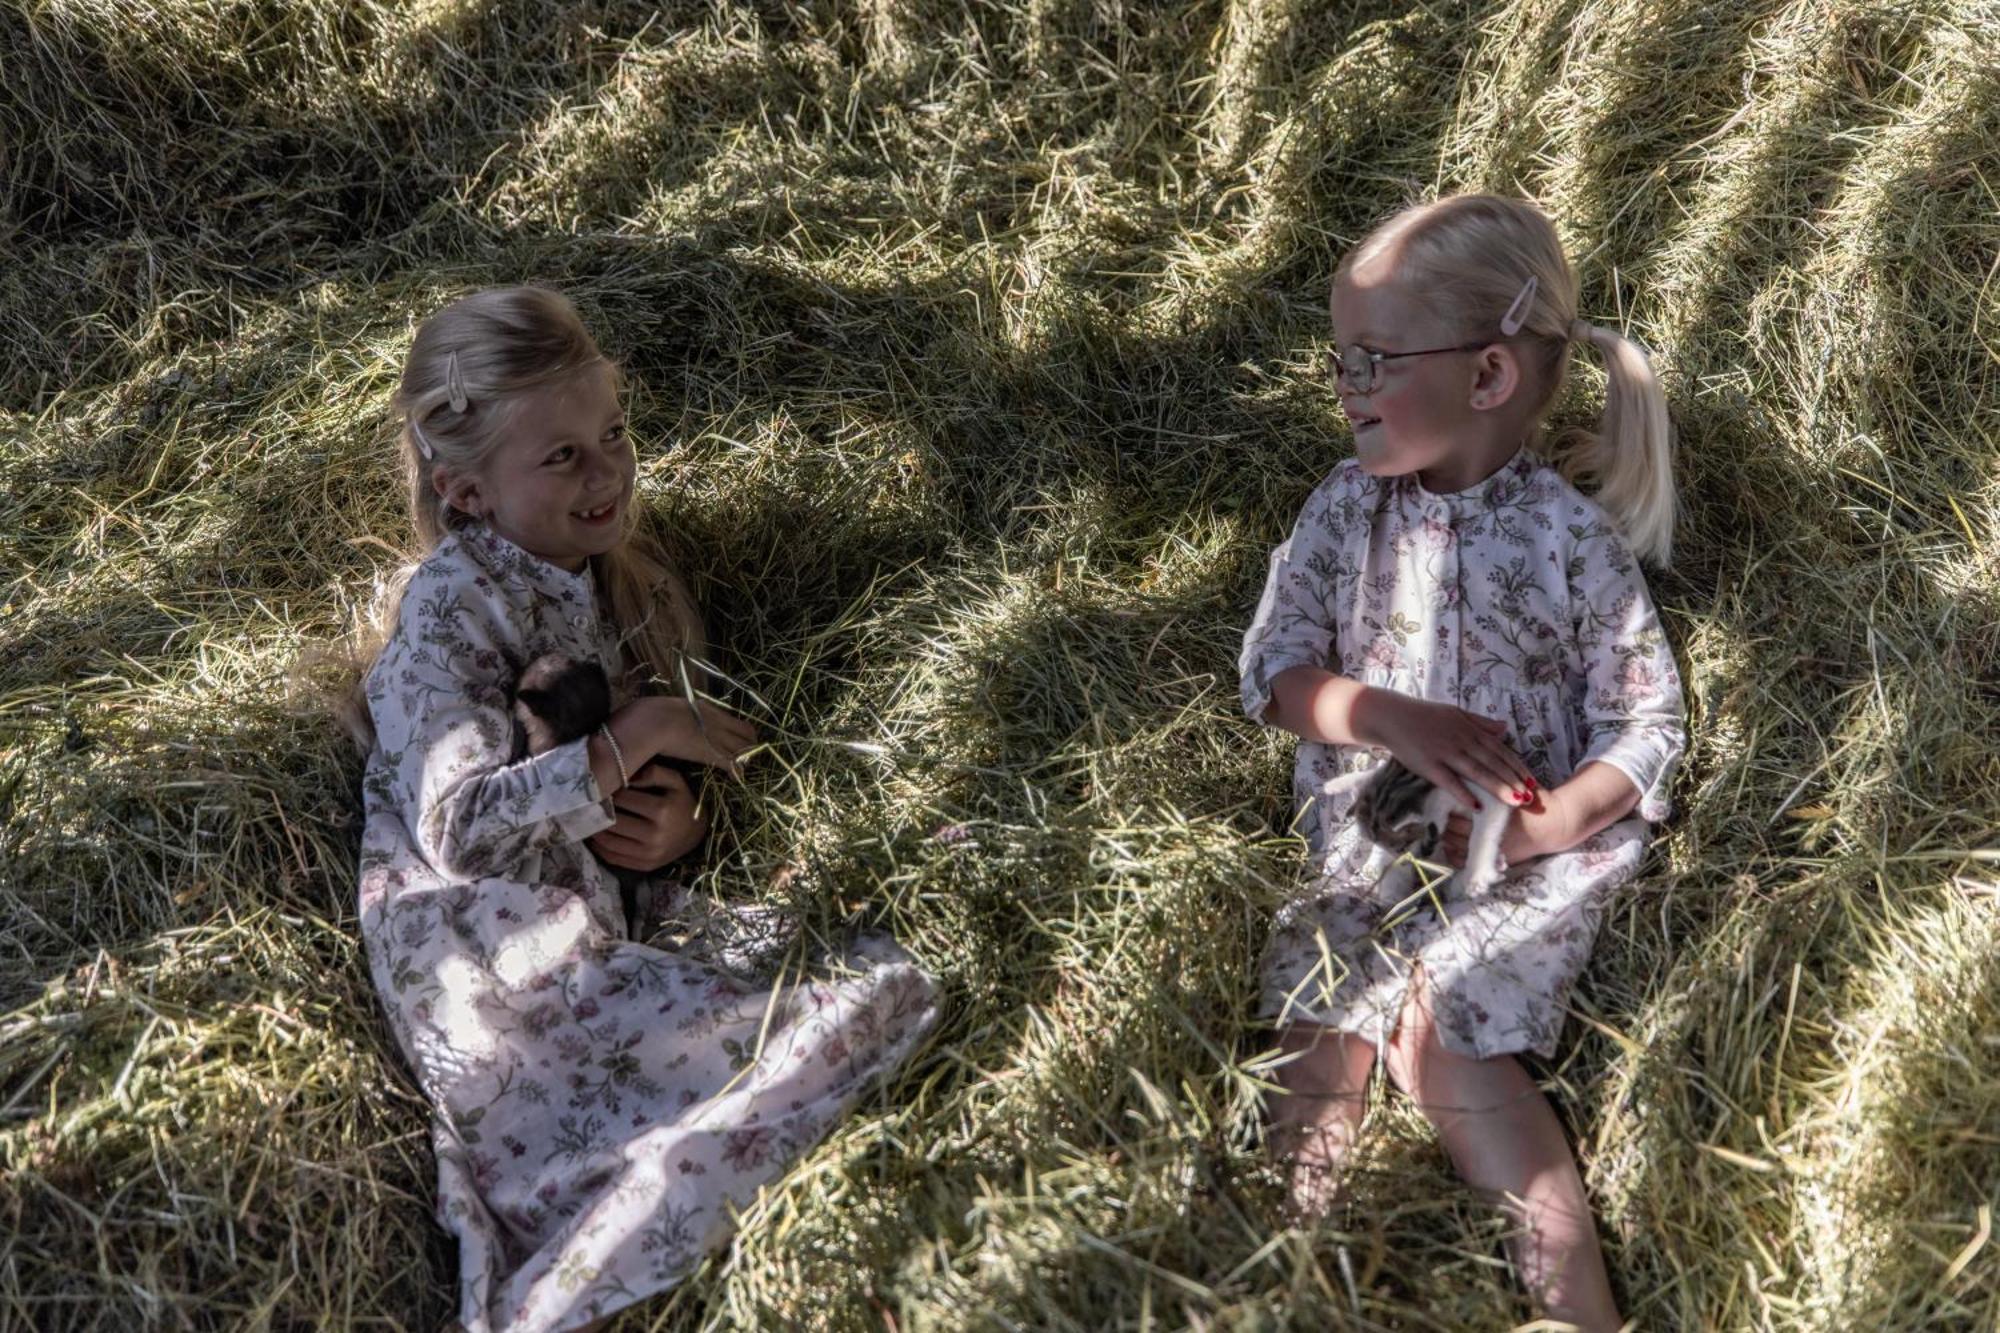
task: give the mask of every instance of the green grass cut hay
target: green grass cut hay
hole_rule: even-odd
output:
[[[645,501],[668,526],[775,751],[737,795],[702,883],[724,897],[788,896],[825,933],[860,918],[893,928],[949,988],[938,1045],[765,1195],[732,1245],[622,1329],[1473,1329],[1520,1319],[1499,1236],[1406,1104],[1381,1103],[1346,1206],[1317,1230],[1287,1230],[1259,1155],[1251,966],[1299,851],[1284,835],[1288,746],[1237,716],[1232,658],[1272,545],[1350,441],[1316,368],[1334,259],[1385,211],[1440,189],[1524,190],[1556,212],[1585,279],[1585,310],[1655,347],[1680,430],[1686,526],[1655,591],[1686,672],[1693,737],[1673,824],[1608,923],[1561,1059],[1540,1067],[1577,1139],[1624,1307],[1647,1329],[1993,1329],[2000,1324],[2000,845],[2000,14],[1990,0],[1516,0],[1512,3],[1052,0],[529,4],[522,0],[0,0],[0,1328],[426,1327],[450,1318],[454,1253],[434,1222],[425,1111],[373,1002],[353,913],[359,760],[303,682],[405,538],[381,414],[415,319],[474,286],[533,279],[563,285],[631,375]],[[1602,382],[1586,367],[1560,416],[1588,418]]]

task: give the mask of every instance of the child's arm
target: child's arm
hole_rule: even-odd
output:
[[[1311,741],[1385,748],[1414,772],[1445,789],[1462,805],[1472,809],[1481,804],[1466,784],[1469,779],[1518,806],[1528,804],[1536,783],[1529,768],[1504,744],[1505,724],[1449,705],[1433,703],[1304,665],[1283,670],[1272,682],[1272,703],[1262,720]]]
[[[558,840],[582,841],[614,823],[604,797],[620,785],[616,755],[600,733],[515,760],[510,650],[517,646],[501,607],[475,579],[447,566],[420,568],[406,590],[396,628],[368,680],[368,700],[382,762],[369,780],[379,785],[378,798],[399,809],[419,854],[437,871],[456,880],[512,875],[525,856]],[[610,723],[630,774],[659,753],[726,765],[748,741],[748,725],[706,704],[699,719],[684,700],[648,699],[620,710]]]
[[[1567,783],[1539,795],[1537,802],[1516,812],[1501,840],[1502,855],[1510,864],[1571,849],[1629,814],[1639,803],[1640,791],[1626,774],[1610,764],[1592,761],[1581,766]]]
[[[748,722],[712,704],[702,704],[699,713],[684,700],[659,696],[642,696],[614,712],[605,725],[617,742],[616,752],[601,732],[593,733],[586,739],[591,770],[600,791],[608,795],[626,784],[624,775],[636,774],[641,766],[658,755],[716,766],[737,773],[736,758],[754,742],[754,730]],[[623,756],[624,774],[617,761]]]
[[[1594,763],[1620,771],[1638,793],[1632,809],[1651,823],[1669,815],[1668,795],[1674,772],[1685,745],[1683,702],[1679,673],[1637,561],[1622,538],[1609,524],[1599,521],[1581,527],[1567,569],[1575,650],[1583,675],[1579,719],[1583,748],[1576,767],[1578,775]]]
[[[1500,740],[1504,726],[1446,705],[1433,704],[1336,674],[1330,667],[1341,664],[1334,642],[1341,600],[1352,596],[1355,571],[1348,538],[1364,533],[1371,508],[1362,501],[1368,481],[1354,466],[1344,465],[1312,492],[1288,539],[1274,551],[1261,601],[1245,636],[1239,663],[1243,708],[1252,720],[1281,728],[1312,742],[1384,747],[1420,775],[1441,786],[1465,806],[1479,804],[1467,781],[1480,783],[1503,798],[1524,804],[1534,785],[1530,771]]]

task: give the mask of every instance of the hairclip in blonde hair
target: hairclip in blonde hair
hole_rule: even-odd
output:
[[[1538,288],[1538,278],[1531,274],[1501,319],[1500,325],[1503,335],[1509,337],[1516,335],[1525,324]]]
[[[422,456],[427,460],[435,460],[435,449],[424,433],[417,419],[413,415],[409,420],[409,425],[414,440]]]
[[[460,371],[457,355],[455,350],[448,355],[445,371],[445,387],[449,403],[453,411],[462,414],[468,410],[468,399]]]

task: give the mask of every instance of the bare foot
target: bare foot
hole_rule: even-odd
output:
[[[1354,1126],[1337,1110],[1326,1120],[1273,1122],[1266,1137],[1274,1164],[1286,1175],[1286,1218],[1296,1225],[1309,1225],[1325,1218],[1341,1199],[1344,1165],[1354,1137]]]

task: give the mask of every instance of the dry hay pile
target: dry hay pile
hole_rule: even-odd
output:
[[[301,651],[334,635],[404,535],[379,417],[413,320],[472,286],[538,278],[565,286],[632,374],[645,501],[669,523],[777,750],[735,802],[703,884],[731,898],[785,893],[824,931],[861,919],[892,927],[948,983],[952,1011],[934,1051],[782,1180],[727,1251],[628,1326],[871,1328],[1485,1328],[1516,1318],[1497,1233],[1406,1106],[1383,1103],[1347,1209],[1313,1233],[1286,1232],[1258,1158],[1251,961],[1298,852],[1282,835],[1287,745],[1237,717],[1232,656],[1271,545],[1349,441],[1317,367],[1334,258],[1385,210],[1442,188],[1522,189],[1557,212],[1586,278],[1585,310],[1656,347],[1680,426],[1687,515],[1677,566],[1653,582],[1687,674],[1693,735],[1675,822],[1607,928],[1563,1059],[1542,1069],[1577,1137],[1625,1304],[1647,1328],[1993,1328],[2000,1315],[1989,1208],[2000,1185],[2000,850],[2000,374],[2000,17],[1991,0],[1524,0],[1513,4],[733,2],[710,5],[5,0],[0,41],[0,1326],[435,1325],[449,1314],[452,1254],[433,1222],[425,1115],[372,1002],[352,912],[358,758],[287,686]],[[1599,384],[1585,372],[1563,414],[1588,417]]]

